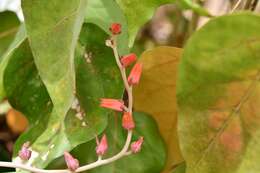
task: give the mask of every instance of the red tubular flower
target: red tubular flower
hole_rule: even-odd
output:
[[[24,143],[21,149],[18,154],[21,159],[25,161],[29,160],[31,156],[32,151],[28,149],[30,148],[29,147],[30,143],[29,142],[25,142],[27,143]]]
[[[66,152],[64,152],[64,156],[66,164],[69,170],[73,171],[74,172],[79,166],[79,161],[73,157],[70,153]]]
[[[106,135],[102,135],[104,136],[102,137],[100,143],[97,138],[97,144],[96,151],[97,155],[101,155],[100,156],[105,154],[108,148],[108,145]]]
[[[131,130],[135,128],[135,125],[132,114],[128,112],[126,112],[123,114],[122,123],[123,128],[125,128],[127,130]]]
[[[130,85],[138,84],[141,76],[142,70],[142,64],[140,63],[136,63],[132,69],[129,76],[128,77],[128,81]]]
[[[134,53],[133,53],[126,55],[121,58],[121,60],[120,60],[123,67],[126,67],[132,64],[132,63],[136,61],[137,57]]]
[[[123,101],[114,99],[107,99],[103,98],[102,100],[101,98],[101,102],[100,106],[106,108],[112,109],[118,111],[123,111],[124,103]]]
[[[119,23],[112,23],[109,29],[110,31],[113,35],[117,35],[121,33],[121,24]]]
[[[141,137],[139,139],[131,144],[131,150],[133,153],[137,153],[141,151],[139,150],[141,150],[144,139],[145,138]]]

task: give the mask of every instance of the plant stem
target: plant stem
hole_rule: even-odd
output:
[[[11,162],[0,162],[0,167],[4,167],[15,168],[21,169],[32,172],[37,173],[70,173],[70,171],[65,169],[63,170],[47,170],[35,168],[24,164],[15,163]]]

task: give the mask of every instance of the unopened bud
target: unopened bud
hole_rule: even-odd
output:
[[[112,34],[115,35],[122,33],[121,32],[121,24],[119,23],[112,23],[109,29]]]
[[[138,84],[141,76],[142,70],[142,64],[140,63],[136,63],[132,69],[128,77],[128,81],[130,85],[133,85]]]
[[[106,135],[102,135],[104,136],[102,137],[100,143],[97,138],[97,144],[96,151],[97,155],[99,155],[100,156],[105,154],[108,148],[108,145]]]
[[[118,111],[123,111],[124,106],[124,102],[122,100],[112,99],[102,98],[101,101],[100,106],[104,108],[107,108],[112,109]]]
[[[133,53],[130,54],[122,56],[122,58],[120,60],[123,67],[126,67],[130,65],[137,60],[137,56]]]
[[[73,157],[70,153],[66,152],[64,152],[64,158],[67,166],[69,170],[74,171],[77,169],[78,169],[79,165],[79,161]]]
[[[135,127],[135,125],[132,114],[129,112],[125,112],[123,115],[122,121],[122,125],[125,129],[130,130],[134,129]]]
[[[141,137],[139,139],[131,144],[131,150],[133,153],[137,153],[141,151],[139,150],[141,150],[144,139],[145,138]]]
[[[32,151],[30,149],[29,151],[30,142],[25,142],[27,143],[24,143],[21,149],[18,154],[21,159],[25,161],[29,160],[31,156]]]

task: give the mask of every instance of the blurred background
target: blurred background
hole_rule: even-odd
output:
[[[210,18],[200,16],[196,13],[189,10],[184,10],[184,8],[178,5],[164,5],[157,9],[152,19],[141,28],[136,39],[134,47],[134,51],[140,54],[145,50],[161,45],[168,45],[182,48],[191,34],[205,24]],[[6,99],[4,102],[0,103],[0,160],[11,160],[12,151],[13,145],[18,136],[25,130],[28,125],[27,121],[22,114],[11,108]],[[241,10],[248,10],[256,12],[260,12],[260,0],[193,0],[209,11],[212,16],[217,16]],[[20,21],[24,21],[20,4],[20,0],[0,0],[0,12],[8,10],[16,13]],[[6,169],[1,169],[0,172],[4,172],[9,171]],[[1,28],[1,20],[0,22],[0,30]]]

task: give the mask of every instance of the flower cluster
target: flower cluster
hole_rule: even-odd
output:
[[[132,113],[132,108],[125,106],[123,101],[122,100],[106,98],[102,98],[101,101],[100,105],[101,107],[111,109],[117,111],[123,112],[122,123],[122,127],[127,130],[130,131],[134,129],[135,128],[135,124],[134,119]],[[137,62],[133,67],[128,77],[125,85],[126,89],[128,88],[132,88],[132,86],[138,84],[141,76],[142,70],[142,64],[138,62]],[[126,55],[120,56],[116,54],[116,58],[120,57],[118,65],[122,73],[123,70],[122,76],[123,75],[125,75],[125,68],[129,67],[130,66],[135,62],[137,61],[137,57],[134,53],[131,53]],[[115,50],[116,48],[116,38],[115,36],[121,33],[121,25],[118,23],[113,23],[110,28],[109,30],[110,30],[112,34],[112,38],[106,41],[106,45],[110,47]],[[106,151],[108,147],[107,146],[107,142],[105,134],[102,138],[101,143],[97,142],[97,151],[96,151],[98,155],[103,155]],[[140,151],[143,141],[143,137],[140,137],[138,141],[133,142],[131,146],[131,151],[132,153],[136,153]],[[118,51],[113,51],[116,52]]]
[[[131,153],[138,153],[141,149],[144,139],[144,138],[140,136],[138,140],[131,143],[132,136],[132,132],[135,127],[135,123],[132,112],[133,99],[132,98],[132,86],[138,84],[141,76],[142,70],[142,64],[137,62],[137,57],[134,53],[126,54],[128,55],[119,56],[117,52],[116,38],[121,32],[121,24],[117,23],[112,23],[109,29],[112,35],[110,39],[106,41],[106,45],[112,48],[116,59],[117,64],[120,70],[125,87],[128,94],[128,106],[126,106],[123,100],[117,99],[105,98],[101,98],[100,107],[111,109],[115,111],[122,112],[122,126],[128,133],[128,137],[124,146],[121,152],[114,156],[116,159],[111,158],[106,160],[106,162],[102,162],[102,156],[104,156],[109,148],[107,140],[107,136],[104,134],[100,140],[96,136],[96,153],[98,157],[98,160],[92,164],[93,168],[101,165],[109,163]],[[72,172],[80,172],[88,169],[89,168],[83,169],[79,168],[79,161],[75,158],[68,152],[64,152],[64,158],[67,165],[68,170]],[[31,150],[29,150],[29,142],[24,144],[19,152],[19,157],[24,161],[28,161],[31,156]],[[135,63],[132,68],[127,78],[126,74],[126,68],[131,66],[134,62]]]

